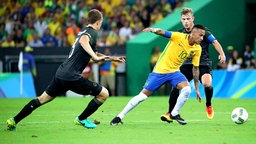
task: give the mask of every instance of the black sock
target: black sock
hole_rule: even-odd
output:
[[[14,117],[14,119],[16,123],[16,124],[21,121],[21,120],[27,116],[32,113],[32,111],[39,107],[40,105],[41,107],[41,104],[38,99],[34,99],[32,100],[28,103],[28,104],[24,106],[22,110]]]
[[[102,104],[102,103],[95,98],[91,100],[83,112],[78,116],[79,120],[83,120],[87,118],[97,110]]]
[[[205,87],[204,90],[205,90],[206,98],[206,106],[211,106],[211,101],[213,93],[213,87]]]
[[[171,94],[170,92],[169,101],[169,113],[171,113],[177,101],[177,99],[179,95],[179,90],[175,88],[173,88]]]

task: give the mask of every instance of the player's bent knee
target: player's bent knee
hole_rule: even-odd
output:
[[[99,95],[100,95],[101,98],[105,100],[109,97],[109,93],[107,89],[104,87],[102,87],[102,89]]]
[[[44,104],[53,100],[54,98],[50,96],[45,92],[44,91],[42,95],[38,97],[39,102],[42,104]]]
[[[212,87],[211,83],[204,83],[203,86],[206,87]]]

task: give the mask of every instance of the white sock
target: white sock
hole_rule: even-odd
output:
[[[134,97],[130,100],[122,111],[117,116],[121,118],[122,119],[124,118],[126,114],[134,108],[141,102],[148,98],[149,97],[145,95],[145,94],[141,92],[136,96]]]
[[[179,95],[176,103],[174,108],[171,113],[172,116],[177,116],[175,115],[179,114],[180,109],[181,109],[188,99],[191,92],[191,90],[190,86],[185,86],[187,87],[184,87],[181,91],[180,95]]]

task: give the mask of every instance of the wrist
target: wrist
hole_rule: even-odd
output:
[[[115,60],[115,57],[113,56],[111,56],[111,60]]]
[[[151,32],[152,31],[154,33],[155,33],[161,29],[158,28],[152,28]]]

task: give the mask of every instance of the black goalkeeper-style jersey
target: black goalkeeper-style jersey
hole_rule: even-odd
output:
[[[207,29],[205,32],[205,37],[204,35],[203,39],[200,44],[202,48],[202,52],[200,58],[200,65],[204,65],[212,67],[212,62],[210,58],[209,57],[209,53],[208,49],[210,44],[211,44],[214,39],[214,38],[210,31]],[[192,60],[190,57],[189,59],[185,60],[183,64],[184,65],[188,64],[192,64]],[[181,29],[180,28],[179,32],[190,34],[192,32],[187,32],[185,28]],[[209,36],[211,36],[211,38],[209,41]]]
[[[82,35],[86,35],[89,37],[90,41],[90,45],[93,51],[96,52],[97,52],[96,45],[97,35],[98,35],[96,30],[95,30],[91,27],[85,27],[79,32],[75,41],[70,51],[68,58],[61,64],[57,70],[56,75],[57,78],[64,80],[70,81],[77,80],[82,77],[81,73],[89,62],[91,57],[83,48],[80,44],[79,41]]]

